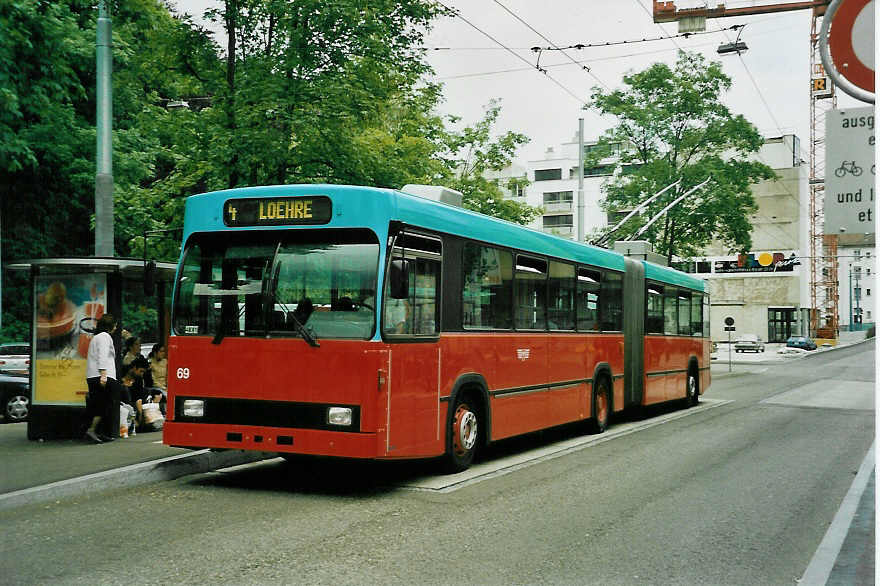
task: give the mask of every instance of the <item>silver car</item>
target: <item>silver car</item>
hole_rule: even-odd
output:
[[[6,343],[0,344],[0,373],[11,375],[28,375],[30,364],[30,345],[23,342],[17,343]]]
[[[765,345],[757,335],[751,334],[745,334],[735,342],[734,347],[735,352],[765,352]]]

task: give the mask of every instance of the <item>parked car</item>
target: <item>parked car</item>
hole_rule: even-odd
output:
[[[13,376],[0,374],[0,404],[3,408],[3,421],[7,423],[12,423],[25,421],[28,415],[30,404],[30,385],[28,376]]]
[[[793,336],[788,338],[786,342],[787,347],[804,349],[805,350],[817,350],[817,344],[811,339],[807,337],[801,336]]]
[[[736,341],[734,345],[734,349],[736,353],[749,351],[758,352],[765,352],[765,347],[764,343],[757,335],[751,334],[745,334]]]
[[[19,374],[28,375],[30,363],[30,345],[23,342],[17,342],[15,343],[6,343],[0,344],[0,374]]]

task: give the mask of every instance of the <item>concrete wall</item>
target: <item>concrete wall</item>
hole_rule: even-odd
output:
[[[727,334],[724,330],[724,317],[734,317],[736,330],[731,337],[735,339],[743,334],[755,334],[767,341],[769,337],[768,322],[768,308],[799,307],[799,278],[791,276],[766,276],[758,277],[750,276],[718,278],[708,280],[711,303],[711,311],[710,329],[712,339],[718,341],[727,340]]]

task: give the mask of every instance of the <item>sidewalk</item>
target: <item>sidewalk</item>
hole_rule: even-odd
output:
[[[172,479],[182,476],[263,459],[275,455],[260,452],[191,450],[162,445],[162,432],[139,433],[135,436],[97,445],[80,440],[62,440],[32,441],[27,439],[26,423],[0,425],[0,470],[0,510],[90,492]]]

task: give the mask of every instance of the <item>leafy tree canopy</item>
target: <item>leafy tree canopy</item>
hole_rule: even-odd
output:
[[[608,92],[596,87],[592,95],[593,106],[601,113],[615,116],[618,124],[605,133],[600,142],[606,146],[617,145],[620,150],[616,173],[605,185],[605,208],[610,211],[632,209],[652,195],[681,178],[680,186],[667,192],[649,205],[646,211],[627,222],[613,237],[621,239],[632,234],[679,195],[711,177],[708,184],[675,206],[645,232],[641,238],[651,241],[657,251],[671,260],[674,254],[688,259],[716,238],[733,250],[746,251],[751,245],[749,216],[758,210],[750,189],[753,184],[776,176],[766,164],[750,160],[749,156],[758,151],[764,141],[756,128],[741,115],[734,115],[722,101],[722,94],[731,87],[731,81],[717,62],[707,63],[700,54],[680,52],[674,68],[658,62],[645,70],[624,77],[625,88]],[[592,158],[601,156],[600,150]]]

